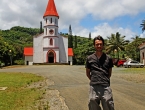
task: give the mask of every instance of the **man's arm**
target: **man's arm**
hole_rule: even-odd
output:
[[[86,73],[87,77],[91,80],[90,69],[86,68]]]
[[[112,73],[112,68],[109,68],[109,79],[111,77]]]

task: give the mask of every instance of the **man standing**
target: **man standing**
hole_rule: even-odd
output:
[[[89,110],[101,110],[100,103],[101,102],[103,109],[104,110],[114,110],[114,104],[113,100],[112,91],[110,87],[110,79],[112,71],[113,63],[112,58],[103,52],[104,46],[104,40],[100,35],[96,37],[95,37],[93,41],[96,52],[93,54],[87,57],[86,64],[86,74],[89,79],[90,79],[90,83],[89,100],[89,105],[88,103]]]

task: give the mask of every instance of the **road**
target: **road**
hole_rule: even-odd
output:
[[[65,102],[69,109],[70,110],[88,110],[88,99],[89,85],[89,81],[85,74],[85,70],[84,66],[78,66],[58,65],[46,65],[44,66],[27,66],[16,68],[14,68],[0,69],[0,72],[26,72],[38,74],[46,77],[54,81],[54,85],[48,86],[48,89],[57,89],[60,93],[61,96],[65,98]],[[118,76],[121,74],[123,74],[124,73],[119,73],[120,69],[124,69],[122,68],[113,68],[111,80],[111,87],[113,92],[113,96],[115,105],[115,110],[145,110],[145,83],[137,83],[125,80]]]

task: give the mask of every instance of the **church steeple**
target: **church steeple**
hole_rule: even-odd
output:
[[[46,36],[53,37],[51,36],[55,37],[53,36],[58,36],[58,23],[59,15],[58,15],[54,1],[55,0],[48,0],[48,4],[45,12],[43,17],[45,25],[44,23],[44,35]]]
[[[46,10],[43,17],[50,16],[55,16],[59,18],[59,16],[57,12],[56,7],[54,1],[55,0],[49,0],[48,3]]]

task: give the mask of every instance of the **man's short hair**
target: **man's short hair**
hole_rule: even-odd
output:
[[[94,46],[95,44],[96,39],[97,40],[101,40],[103,43],[104,46],[104,40],[102,36],[99,35],[95,37],[93,41]]]

